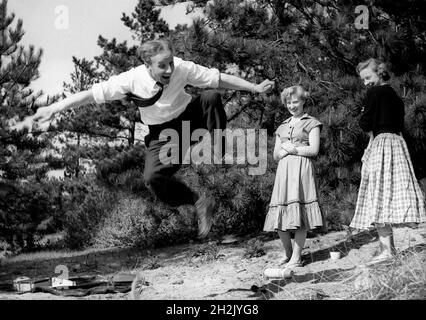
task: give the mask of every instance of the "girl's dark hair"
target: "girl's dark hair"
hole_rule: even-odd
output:
[[[388,81],[390,79],[390,75],[387,64],[379,60],[374,58],[371,58],[367,60],[362,62],[358,64],[356,69],[358,74],[362,71],[361,70],[365,69],[369,67],[384,81]]]
[[[151,64],[151,58],[156,55],[160,53],[166,51],[170,51],[173,55],[174,51],[173,46],[171,41],[168,39],[160,39],[158,40],[154,40],[148,41],[144,43],[138,48],[137,52],[140,58],[147,64]]]

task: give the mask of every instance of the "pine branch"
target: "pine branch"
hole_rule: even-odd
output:
[[[16,48],[10,53],[6,54],[6,56],[9,56],[13,54],[16,50],[17,46],[15,43],[11,42],[11,44],[7,47],[6,48],[6,49],[0,52],[0,56],[4,56],[6,52],[8,52],[10,48],[12,48],[14,45]]]
[[[227,119],[227,122],[230,122],[236,118],[241,114],[247,110],[250,106],[250,104],[249,103],[244,106],[238,111],[231,116]]]
[[[314,2],[324,7],[328,8],[330,7],[336,10],[338,10],[340,9],[337,5],[338,2],[337,1],[329,0],[322,1],[318,0],[311,0]]]
[[[107,138],[111,140],[120,139],[129,140],[130,138],[131,137],[119,136],[112,135],[105,133],[97,133],[89,132],[78,130],[69,130],[69,129],[65,132],[72,133],[90,136],[90,137]],[[55,128],[49,128],[49,129],[41,131],[32,131],[31,133],[35,135],[38,135],[49,132],[54,133],[66,133],[63,131],[58,130]],[[138,141],[144,142],[144,140],[134,138],[137,142]]]

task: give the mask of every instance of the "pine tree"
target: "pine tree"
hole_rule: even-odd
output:
[[[14,26],[15,15],[7,12],[7,0],[2,0],[0,4],[0,137],[1,144],[0,151],[0,239],[7,241],[11,246],[23,248],[31,248],[34,244],[35,238],[43,228],[43,222],[51,212],[51,195],[48,186],[43,183],[43,179],[48,168],[43,151],[49,144],[45,135],[21,133],[9,130],[14,120],[21,120],[25,116],[32,114],[43,104],[38,101],[43,92],[34,93],[29,87],[32,81],[39,77],[38,68],[41,62],[42,50],[36,50],[33,45],[26,48],[19,44],[24,34],[23,21],[19,18]]]
[[[134,12],[129,16],[123,13],[121,20],[123,21],[125,26],[129,28],[132,32],[133,39],[141,43],[145,42],[149,40],[153,40],[157,38],[169,34],[169,29],[168,25],[164,20],[159,17],[161,12],[154,0],[147,0],[145,1],[139,1],[136,7]]]
[[[57,130],[63,133],[61,140],[64,140],[66,147],[62,152],[62,156],[65,167],[65,176],[69,177],[72,176],[79,178],[80,172],[84,169],[80,164],[83,150],[82,143],[83,138],[87,145],[99,140],[106,140],[99,137],[108,136],[114,138],[116,134],[112,129],[108,129],[102,126],[101,122],[103,109],[95,104],[90,104],[74,109],[69,110],[64,114],[60,118],[57,125]],[[93,84],[100,78],[100,74],[94,65],[94,61],[90,61],[84,58],[80,60],[73,56],[74,70],[71,74],[71,83],[63,83],[64,91],[71,94],[90,89]]]
[[[290,85],[301,84],[312,93],[306,105],[307,111],[324,123],[321,151],[316,162],[320,185],[323,194],[332,196],[324,198],[326,210],[330,209],[336,218],[335,225],[349,222],[352,212],[349,205],[343,209],[335,205],[348,194],[355,194],[360,180],[360,160],[368,139],[358,126],[357,120],[361,113],[364,89],[355,70],[357,63],[372,56],[390,62],[395,76],[392,84],[405,100],[407,116],[406,136],[419,178],[423,177],[426,150],[424,142],[425,130],[424,114],[425,110],[423,89],[425,64],[425,18],[424,1],[412,0],[409,5],[390,1],[365,1],[369,11],[369,29],[357,30],[355,8],[362,3],[350,0],[302,1],[297,0],[283,1],[279,0],[235,1],[214,0],[210,1],[197,1],[194,5],[203,9],[206,18],[194,22],[192,27],[180,30],[179,45],[186,57],[197,62],[239,75],[253,81],[273,77],[277,84],[277,90],[269,96],[254,97],[247,103],[243,102],[244,93],[231,92],[225,94],[228,105],[228,119],[232,121],[231,125],[266,127],[271,134],[289,114],[279,101],[279,91]],[[171,0],[162,2],[170,4],[181,2]]]

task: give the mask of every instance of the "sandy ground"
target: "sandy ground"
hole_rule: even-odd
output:
[[[377,234],[365,232],[348,236],[347,232],[343,231],[307,239],[303,256],[303,266],[294,269],[294,276],[288,279],[268,279],[263,274],[264,269],[278,267],[277,262],[282,253],[280,240],[265,234],[249,239],[235,238],[236,242],[226,244],[219,241],[204,243],[198,243],[158,249],[152,251],[129,249],[95,250],[82,252],[58,254],[50,256],[33,256],[6,258],[0,260],[0,283],[11,283],[17,276],[41,277],[58,276],[54,273],[55,265],[66,265],[70,271],[70,276],[87,275],[113,275],[123,271],[138,274],[146,281],[141,287],[139,299],[150,300],[216,300],[303,299],[346,299],[351,297],[356,290],[355,279],[360,270],[378,251],[378,243]],[[81,299],[123,300],[134,299],[133,293],[99,294],[82,297],[67,297],[44,293],[32,293],[18,294],[14,292],[0,292],[0,299],[46,299],[50,300]],[[421,248],[422,253],[426,253],[426,225],[416,229],[402,228],[395,229],[395,243],[400,252]],[[244,257],[248,252],[248,241],[261,240],[264,255],[250,258]],[[330,260],[330,250],[341,252],[341,260]]]

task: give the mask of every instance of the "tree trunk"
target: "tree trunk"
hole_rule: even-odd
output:
[[[133,120],[131,123],[131,128],[129,130],[129,136],[128,140],[129,146],[133,146],[135,142],[135,138],[136,124]]]

